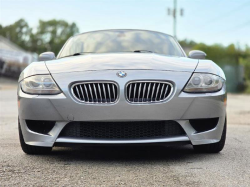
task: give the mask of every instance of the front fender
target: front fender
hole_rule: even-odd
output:
[[[220,76],[222,78],[225,80],[226,80],[226,79],[225,75],[223,71],[217,64],[210,60],[199,60],[199,62],[195,70],[195,72],[200,73],[209,73]]]
[[[35,75],[50,74],[50,73],[47,67],[46,68],[45,62],[41,61],[42,62],[33,62],[24,69],[21,73],[19,77],[18,83],[19,82],[20,82],[25,78]]]

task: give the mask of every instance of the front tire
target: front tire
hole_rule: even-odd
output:
[[[27,154],[35,155],[42,154],[47,154],[51,152],[52,148],[53,147],[47,147],[33,146],[26,144],[24,140],[20,125],[20,123],[18,124],[19,138],[21,147],[24,153],[25,152]]]
[[[209,153],[219,153],[224,147],[226,139],[227,123],[227,119],[225,119],[224,127],[223,130],[222,134],[221,139],[219,142],[210,144],[198,145],[193,145],[194,150],[198,152]]]

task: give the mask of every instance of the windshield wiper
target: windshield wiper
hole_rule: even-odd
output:
[[[73,56],[84,55],[90,53],[97,53],[95,52],[78,52],[80,53],[75,53],[71,55],[61,57],[59,58],[64,58]],[[122,51],[124,52],[128,52],[143,53],[157,53],[149,50],[135,50],[133,51]]]
[[[96,53],[94,52],[78,52],[80,53],[75,53],[71,55],[60,57],[62,58],[74,56],[83,55],[89,53]]]
[[[136,50],[132,52],[145,53],[155,53],[155,52],[147,50]]]

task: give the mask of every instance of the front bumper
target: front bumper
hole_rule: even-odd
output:
[[[159,143],[182,142],[190,142],[194,145],[206,144],[215,143],[220,140],[224,125],[225,117],[220,117],[217,126],[213,129],[205,132],[197,133],[196,132],[189,122],[189,120],[175,120],[179,123],[186,133],[187,135],[164,138],[151,139],[135,140],[109,140],[101,139],[103,140],[88,139],[70,138],[58,137],[60,133],[65,126],[69,122],[56,122],[54,128],[50,131],[49,135],[40,134],[29,130],[26,124],[25,120],[20,120],[21,129],[24,136],[25,142],[30,145],[41,146],[52,147],[56,143],[72,143],[95,144],[132,144],[155,143]]]
[[[226,90],[225,85],[219,92],[202,94],[190,94],[182,92],[182,90],[192,73],[188,72],[156,71],[150,75],[147,71],[141,71],[139,76],[137,71],[128,71],[130,79],[125,78],[121,79],[116,76],[116,71],[109,71],[83,72],[75,72],[69,75],[61,74],[54,74],[53,76],[62,90],[63,94],[47,96],[25,94],[18,87],[18,108],[20,123],[25,142],[30,145],[43,146],[51,147],[56,143],[89,143],[98,144],[102,143],[107,144],[153,143],[174,142],[189,141],[194,145],[214,143],[220,140],[225,120],[226,112],[225,99],[226,101]],[[105,140],[66,138],[58,138],[58,136],[67,123],[71,121],[149,121],[152,120],[175,120],[180,124],[186,133],[185,136],[172,137],[157,139],[133,140]],[[113,80],[118,83],[120,90],[120,96],[117,103],[108,105],[102,104],[93,105],[80,103],[74,100],[70,92],[69,85],[76,80],[93,80],[93,77],[101,77],[105,80]],[[162,76],[166,80],[175,82],[175,89],[171,98],[167,101],[162,103],[146,104],[132,104],[127,102],[124,95],[124,88],[127,82],[131,80],[147,79],[154,80],[162,80]],[[55,125],[48,135],[39,134],[29,130],[25,120],[47,120],[56,121]],[[219,118],[218,124],[215,128],[205,132],[197,133],[188,121],[190,119],[215,118]]]

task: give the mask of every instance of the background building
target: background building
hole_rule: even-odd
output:
[[[38,55],[35,53],[31,53],[24,50],[12,42],[2,36],[0,36],[0,74],[5,76],[18,77],[21,71],[28,65],[32,62],[37,60]]]

